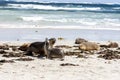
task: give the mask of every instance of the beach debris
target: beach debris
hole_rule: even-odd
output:
[[[104,48],[108,48],[108,45],[104,44],[100,44],[100,47]]]
[[[68,49],[69,48],[73,48],[71,46],[67,45],[56,45],[55,48],[64,48]]]
[[[89,58],[85,56],[86,55],[80,54],[75,58]]]
[[[34,32],[39,32],[37,30]]]
[[[14,61],[12,60],[8,60],[2,59],[4,60],[0,60],[0,63],[14,63]]]
[[[88,41],[82,38],[76,38],[75,43],[76,44],[81,44],[83,42],[88,42]]]
[[[18,46],[9,46],[11,47],[13,51],[18,51],[18,49],[19,51]]]
[[[108,60],[115,59],[120,59],[120,55],[119,54],[120,52],[111,50],[107,49],[109,50],[105,50],[98,53],[98,54],[102,54],[97,57],[99,58],[103,58]]]
[[[120,50],[120,47],[118,47],[117,50]]]
[[[6,53],[5,50],[1,49],[0,50],[0,54],[2,54]]]
[[[64,53],[67,57],[68,56],[78,55],[82,52],[81,51],[77,52],[79,51],[68,51]]]
[[[58,58],[63,59],[64,57],[64,53],[62,49],[54,48],[50,49],[49,50],[49,59]]]
[[[97,43],[93,42],[84,42],[80,44],[79,49],[86,51],[97,50],[101,49],[100,48],[100,47]]]
[[[15,59],[13,60],[22,61],[30,61],[34,60],[34,59],[27,57],[29,58],[23,58]]]
[[[13,57],[25,57],[24,53],[22,52],[10,52],[5,54],[4,53],[3,57],[8,57],[6,58]]]
[[[64,63],[60,64],[60,66],[80,66],[77,64],[67,63]]]
[[[7,50],[9,50],[9,45],[4,43],[5,44],[1,44],[0,47],[0,49]]]
[[[120,54],[120,51],[107,49],[108,50],[104,50],[97,53],[98,54],[102,54],[111,53]]]
[[[64,40],[66,38],[59,37],[58,40]]]

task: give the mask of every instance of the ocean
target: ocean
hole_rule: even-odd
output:
[[[31,2],[23,2],[11,1],[7,0],[9,1],[0,1],[0,28],[50,28],[54,29],[55,28],[60,29],[58,28],[67,29],[99,29],[116,30],[120,30],[120,4],[114,4],[90,3],[49,3]]]
[[[30,2],[20,2],[13,0],[15,1],[6,0],[8,1],[0,0],[0,41],[36,41],[43,40],[47,37],[48,38],[54,37],[57,38],[62,37],[69,40],[74,40],[79,37],[82,38],[92,41],[120,41],[120,36],[119,38],[120,32],[120,4],[118,3],[114,4],[100,3],[50,3]]]

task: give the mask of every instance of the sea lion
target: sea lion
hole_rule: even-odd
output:
[[[18,49],[22,51],[27,51],[28,47],[29,47],[30,43],[25,43],[18,48]]]
[[[108,48],[115,48],[119,47],[118,43],[114,42],[110,42],[108,45]]]
[[[53,48],[54,43],[55,45],[56,39],[54,38],[50,38],[49,41],[49,48]]]
[[[48,54],[48,51],[49,45],[47,37],[46,40],[43,42],[34,42],[30,44],[27,50],[27,55],[33,55],[33,53],[35,53],[39,54],[40,57],[46,56],[47,58]]]
[[[64,53],[62,49],[56,48],[51,48],[53,49],[49,49],[49,53],[48,56],[49,54],[49,59],[58,58],[63,59],[64,57]]]
[[[83,42],[89,42],[86,40],[81,38],[77,38],[75,41],[75,44],[81,44]]]
[[[79,49],[88,51],[93,50],[99,50],[100,48],[100,47],[97,43],[91,42],[84,42],[80,44]]]

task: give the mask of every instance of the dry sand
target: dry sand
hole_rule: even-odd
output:
[[[106,60],[101,58],[97,58],[97,54],[93,54],[95,55],[87,55],[88,58],[76,58],[76,56],[65,56],[65,57],[64,61],[61,61],[58,59],[51,60],[43,58],[44,59],[34,57],[30,57],[34,59],[33,61],[15,61],[15,63],[5,63],[2,65],[0,65],[0,80],[119,80],[120,78],[120,60],[118,59],[110,60]],[[63,63],[68,63],[78,65],[76,66],[62,66],[59,64],[65,64]],[[0,55],[0,60],[3,59],[9,60],[14,59],[12,58],[5,58]],[[58,44],[62,44],[61,40],[60,43],[56,43]],[[72,43],[68,42],[65,43],[70,43],[72,46]],[[13,58],[15,59],[17,59],[17,58]]]

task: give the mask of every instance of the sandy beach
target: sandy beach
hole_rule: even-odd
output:
[[[4,63],[0,62],[0,80],[24,80],[22,79],[29,80],[65,80],[67,79],[72,80],[96,80],[94,79],[101,80],[119,80],[120,70],[120,59],[116,59],[108,60],[102,58],[98,58],[98,55],[100,54],[86,54],[86,57],[81,58],[77,58],[77,55],[65,56],[63,61],[62,61],[58,59],[54,59],[52,60],[44,58],[30,57],[31,56],[22,57],[20,58],[30,58],[34,60],[26,61],[20,61],[15,59],[19,59],[20,57],[12,57],[6,58],[8,57],[2,57],[3,54],[0,54],[0,60],[12,60],[15,62],[8,62]],[[62,45],[73,46],[75,45],[73,41],[72,44],[70,41],[62,40],[57,40],[57,43],[56,41],[55,46],[60,45],[58,46]],[[24,42],[19,43],[17,42],[6,42],[6,44],[11,45],[15,45],[19,46],[23,44]],[[72,48],[65,48],[65,47],[61,49],[63,49],[68,51],[72,51],[74,49]],[[10,49],[6,51],[11,51],[11,49]],[[82,54],[81,52],[80,54]],[[5,45],[5,42],[4,43]]]
[[[107,1],[97,0],[43,0],[0,0],[0,80],[120,80],[120,22],[120,1],[110,0]]]

